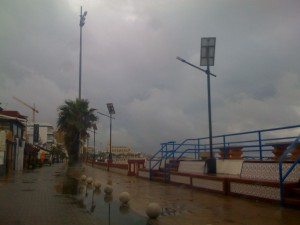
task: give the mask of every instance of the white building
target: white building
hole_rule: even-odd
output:
[[[111,153],[115,155],[122,155],[120,154],[124,155],[133,154],[133,153],[130,146],[112,146],[111,149]],[[105,149],[105,152],[108,153],[110,152],[110,147],[108,144]]]
[[[34,123],[39,125],[39,144],[49,149],[54,143],[54,127],[50,124],[48,123],[36,122]],[[34,124],[32,123],[28,123],[27,128],[27,142],[33,144],[34,144],[33,142]]]

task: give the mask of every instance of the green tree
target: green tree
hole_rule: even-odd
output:
[[[84,99],[76,99],[75,101],[69,100],[65,100],[65,104],[58,107],[59,114],[58,115],[57,125],[58,129],[64,133],[64,143],[69,155],[69,165],[75,164],[79,162],[79,155],[80,143],[85,140],[88,136],[87,130],[93,126],[98,119],[96,115],[94,114],[96,109],[92,108],[89,108],[89,101]]]
[[[61,159],[65,159],[66,157],[66,155],[64,150],[64,146],[60,144],[56,144],[58,145],[52,145],[50,149],[50,153],[54,158]]]

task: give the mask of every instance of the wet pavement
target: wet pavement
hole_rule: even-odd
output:
[[[222,195],[189,188],[182,185],[175,185],[153,182],[143,179],[116,174],[84,165],[84,174],[102,182],[101,191],[95,191],[90,187],[71,177],[66,177],[66,167],[62,164],[55,164],[51,166],[45,166],[32,171],[21,173],[6,177],[0,177],[0,225],[7,225],[51,225],[55,224],[62,225],[91,225],[95,224],[102,225],[120,225],[124,224],[137,225],[215,225],[219,224],[226,225],[236,225],[249,224],[264,225],[268,224],[277,225],[295,225],[300,223],[300,211],[296,209],[282,208],[277,204],[272,204]],[[156,220],[148,220],[145,211],[149,202],[158,202],[162,209],[162,215]],[[131,198],[129,206],[123,207],[119,201],[119,194],[124,191],[130,192]],[[113,192],[111,197],[105,196],[103,190],[108,182],[113,186]]]
[[[68,198],[63,194],[58,193],[55,188],[57,184],[61,183],[63,179],[64,169],[62,164],[57,164],[53,166],[45,166],[32,171],[17,174],[7,177],[0,177],[0,225],[50,225],[59,224],[64,225],[97,224],[92,221],[89,215],[84,212],[81,208],[77,207],[72,204],[72,199]]]

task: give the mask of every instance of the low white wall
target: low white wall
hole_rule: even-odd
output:
[[[150,172],[148,171],[143,171],[139,170],[138,173],[138,177],[146,178],[149,179],[150,177]]]
[[[223,180],[211,180],[203,178],[193,177],[192,178],[192,186],[195,187],[203,188],[223,192]]]
[[[94,164],[94,168],[95,167],[102,170],[106,170],[107,172],[107,165],[104,165]],[[89,165],[92,166],[91,162]]]
[[[243,160],[224,159],[224,160],[221,159],[216,161],[216,165],[217,173],[220,174],[221,174],[240,175],[243,163]]]
[[[170,174],[170,181],[176,183],[185,184],[190,185],[191,183],[190,176],[185,176],[173,174]]]
[[[117,168],[111,167],[109,167],[109,171],[112,172],[124,175],[127,175],[128,171],[124,169]]]
[[[274,200],[280,200],[280,188],[278,187],[274,187],[261,185],[253,184],[242,183],[234,182],[230,182],[230,192],[232,193],[249,196],[262,198]]]
[[[149,161],[147,160],[146,159],[144,164],[146,169],[149,169]],[[155,169],[159,169],[160,165],[160,163],[159,163],[153,168],[151,169],[157,170]],[[157,162],[158,161],[152,161],[151,163],[153,164],[151,166],[153,167]],[[161,166],[162,168],[163,166],[163,162]]]
[[[241,175],[242,178],[251,179],[265,180],[278,181],[279,183],[279,163],[277,162],[271,162],[267,163],[263,162],[259,162],[253,163],[249,162],[245,162],[243,166],[243,169]],[[300,164],[297,164],[285,181],[288,182],[295,182],[299,181],[300,175]],[[284,175],[290,168],[292,164],[291,162],[286,162],[282,164],[282,169]]]

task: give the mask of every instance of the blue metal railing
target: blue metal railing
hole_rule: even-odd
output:
[[[283,175],[282,165],[283,161],[287,156],[295,147],[298,143],[299,145],[300,135],[293,141],[295,142],[292,142],[281,156],[279,160],[279,168],[280,186],[280,202],[282,207],[284,204],[284,182],[285,180],[293,170],[300,160],[300,156],[297,158],[296,158],[294,162]]]
[[[216,158],[221,158],[219,152],[222,147],[224,151],[224,159],[228,158],[229,153],[228,149],[233,146],[242,146],[243,159],[247,159],[266,160],[273,159],[272,151],[273,151],[272,143],[282,141],[291,142],[298,136],[287,136],[286,133],[290,134],[294,132],[300,133],[300,125],[295,125],[293,126],[289,126],[267,129],[221,135],[213,136],[213,147],[212,151]],[[163,143],[162,142],[160,150],[155,153],[151,158],[149,162],[150,176],[150,180],[152,177],[152,170],[163,165],[165,176],[168,172],[176,163],[184,157],[193,160],[199,160],[202,152],[209,152],[209,137],[203,137],[205,138],[187,139],[178,144],[174,141]],[[165,165],[169,164],[170,159],[174,160],[169,165],[167,169]]]

